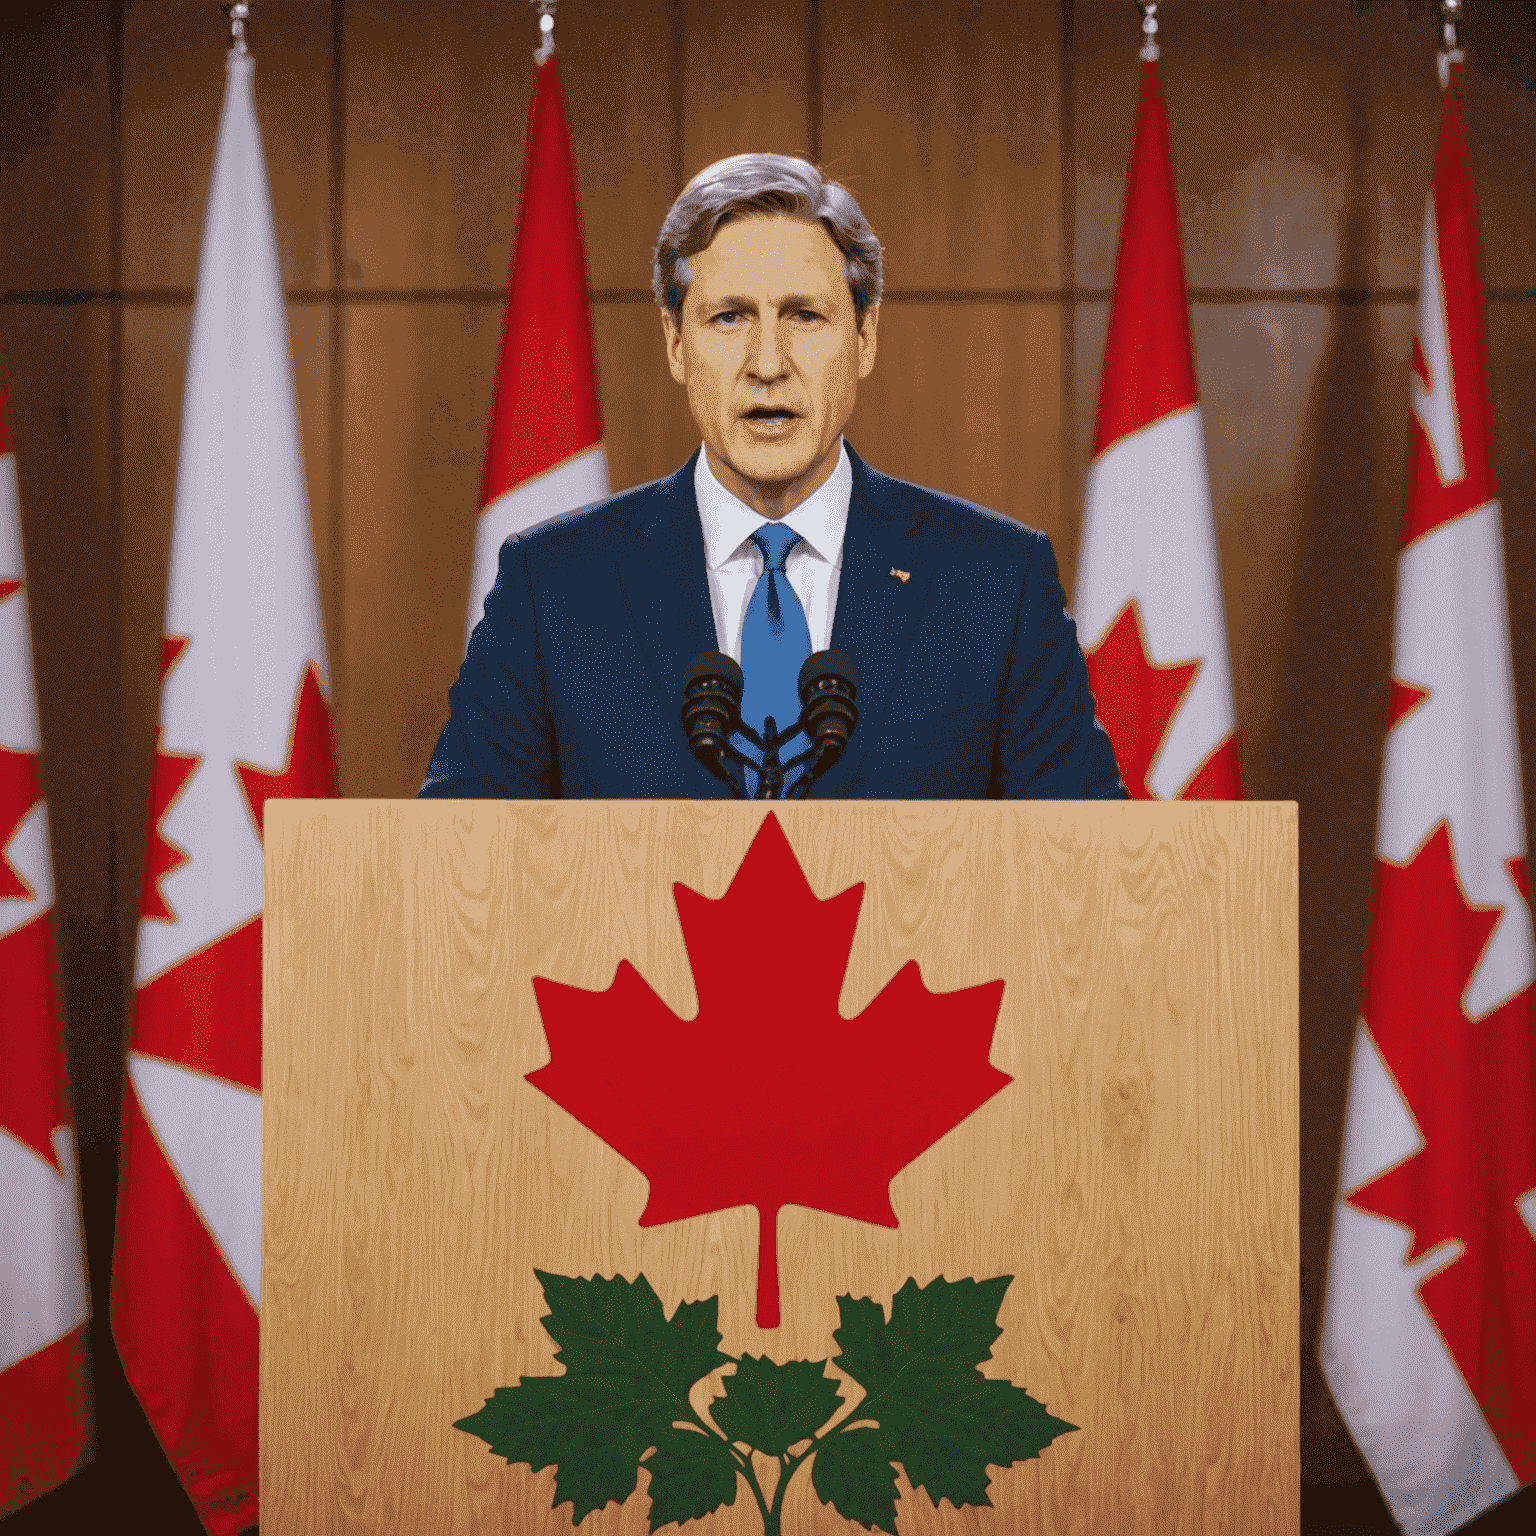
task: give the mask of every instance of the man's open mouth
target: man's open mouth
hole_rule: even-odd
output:
[[[798,413],[784,407],[765,407],[752,408],[743,413],[745,419],[772,423],[786,421],[797,418]]]

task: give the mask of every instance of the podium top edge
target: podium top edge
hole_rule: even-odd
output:
[[[821,813],[833,806],[854,809],[882,807],[890,811],[932,813],[947,808],[992,808],[998,814],[1025,808],[1041,813],[1068,810],[1139,816],[1151,812],[1176,818],[1197,816],[1213,809],[1259,812],[1287,811],[1295,817],[1300,811],[1296,800],[1191,801],[1111,800],[909,800],[885,799],[772,801],[657,799],[447,799],[340,797],[321,799],[268,799],[267,813],[286,823],[291,817],[308,818],[344,806],[353,814],[361,810],[419,808],[423,814],[432,808],[480,808],[550,813],[584,808],[634,812],[641,809],[683,807],[737,814],[773,812],[793,816]]]

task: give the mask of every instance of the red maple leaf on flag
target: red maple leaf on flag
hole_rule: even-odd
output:
[[[234,767],[259,836],[264,833],[264,809],[267,798],[324,797],[334,794],[334,773],[329,710],[314,661],[306,662],[295,699],[285,764],[273,773],[237,760]]]
[[[68,1120],[56,1029],[59,1013],[52,910],[47,909],[0,936],[0,974],[6,985],[5,1073],[0,1074],[0,1129],[9,1132],[57,1172],[61,1171],[52,1141],[52,1129]],[[44,796],[38,753],[0,748],[0,899],[32,899],[36,894],[6,855],[19,828]],[[23,588],[21,579],[0,579],[0,604]],[[3,387],[3,362],[0,358],[0,383]]]
[[[1195,679],[1200,663],[1194,660],[1163,665],[1151,661],[1139,606],[1134,598],[1126,603],[1100,642],[1086,657],[1098,718],[1111,738],[1123,782],[1133,799],[1157,799],[1147,782],[1173,719]]]
[[[11,862],[6,851],[21,825],[44,796],[37,752],[0,748],[0,899],[30,899],[34,892]]]
[[[34,892],[6,856],[6,850],[21,824],[42,798],[43,790],[37,753],[0,748],[0,899],[29,899]],[[23,582],[17,578],[0,579],[0,604],[22,588]]]
[[[1402,681],[1395,677],[1391,677],[1387,729],[1389,733],[1432,695],[1430,689]]]
[[[594,993],[536,976],[533,983],[552,1058],[527,1079],[639,1169],[651,1183],[640,1226],[652,1226],[747,1204],[759,1210],[758,1326],[779,1326],[776,1223],[781,1206],[797,1205],[889,1227],[899,1225],[888,1195],[893,1176],[1012,1080],[988,1061],[1004,984],[1002,979],[940,995],[925,988],[916,961],[904,965],[860,1015],[844,1020],[837,1006],[864,892],[862,882],[825,901],[815,897],[774,814],[767,815],[724,896],[715,901],[674,882],[674,894],[699,998],[698,1013],[689,1021],[674,1015],[626,960],[608,990]]]
[[[160,881],[187,861],[188,854],[164,836],[161,827],[164,818],[201,760],[200,753],[184,754],[163,749],[163,726],[157,723],[141,893],[141,917],[175,921],[175,916],[166,902],[160,888]],[[166,678],[190,642],[188,637],[167,635],[162,637],[160,680],[162,692]]]
[[[1402,1225],[1413,1234],[1404,1263],[1412,1263],[1443,1242],[1459,1242],[1463,1250],[1420,1282],[1419,1295],[1523,1484],[1536,1479],[1536,1447],[1528,1427],[1536,1424],[1536,1323],[1527,1302],[1536,1292],[1536,1249],[1516,1202],[1536,1185],[1531,989],[1529,985],[1475,1021],[1466,1013],[1462,998],[1504,909],[1468,905],[1457,878],[1449,827],[1442,820],[1406,865],[1376,860],[1362,1016],[1423,1140],[1419,1150],[1348,1195],[1349,1204]],[[1524,894],[1523,861],[1511,873]]]

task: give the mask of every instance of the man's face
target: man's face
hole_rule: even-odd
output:
[[[829,476],[836,462],[832,452],[853,409],[858,380],[868,375],[875,359],[877,311],[872,307],[858,326],[843,257],[822,225],[780,216],[754,216],[727,223],[706,250],[691,258],[693,276],[678,325],[667,311],[663,315],[671,373],[686,388],[690,408],[718,476],[739,495],[738,479],[768,498],[783,500],[780,516]]]

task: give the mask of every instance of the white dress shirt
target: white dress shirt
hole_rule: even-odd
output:
[[[707,451],[699,451],[693,482],[702,526],[706,568],[719,650],[740,663],[742,628],[750,598],[763,571],[764,559],[751,536],[768,521],[722,485],[709,468]],[[852,484],[851,464],[840,439],[837,465],[828,480],[781,521],[801,536],[786,558],[786,574],[805,611],[813,651],[830,648]]]

